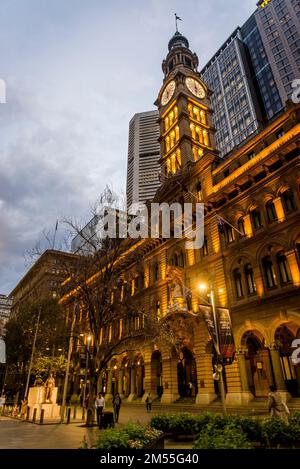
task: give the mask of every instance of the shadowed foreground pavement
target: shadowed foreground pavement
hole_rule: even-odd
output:
[[[78,420],[69,424],[50,423],[49,421],[42,425],[35,424],[7,417],[0,417],[0,430],[1,434],[0,445],[0,449],[76,449],[80,447],[85,437],[89,447],[95,443],[99,431],[97,427],[88,428],[84,426],[82,421]],[[221,412],[221,406],[217,404],[208,408],[200,408],[193,405],[174,404],[168,405],[163,405],[155,402],[153,405],[152,413],[147,413],[144,405],[140,403],[126,404],[122,404],[118,427],[130,421],[144,424],[148,423],[152,415],[164,412],[190,412],[194,414],[198,414],[208,410],[214,412]],[[244,409],[228,409],[228,413],[240,413],[246,415],[256,415],[265,416],[267,415],[265,403],[261,403]],[[191,447],[190,443],[177,443],[166,441],[166,448],[178,448],[182,449]],[[82,414],[80,408],[78,414]],[[107,410],[111,409],[108,405]]]

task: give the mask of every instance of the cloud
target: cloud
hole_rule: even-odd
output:
[[[99,195],[106,183],[111,183],[116,191],[124,191],[126,183],[128,124],[134,113],[151,109],[162,82],[161,62],[167,52],[167,43],[174,31],[173,12],[177,12],[184,20],[179,27],[187,36],[192,50],[197,52],[202,66],[240,22],[246,19],[254,7],[254,0],[245,0],[242,4],[236,0],[220,1],[187,0],[183,6],[180,0],[152,0],[148,2],[113,0],[109,2],[70,0],[45,2],[30,0],[25,2],[2,0],[0,7],[0,48],[1,64],[0,77],[7,82],[7,104],[0,107],[0,293],[9,293],[25,272],[23,253],[34,245],[44,228],[53,230],[57,219],[74,216],[88,220],[89,207]]]

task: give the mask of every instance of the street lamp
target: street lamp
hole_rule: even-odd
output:
[[[220,388],[221,398],[223,413],[226,414],[226,401],[225,390],[223,376],[223,367],[222,360],[220,339],[219,328],[217,317],[215,302],[215,294],[214,290],[212,286],[208,287],[206,284],[202,283],[198,286],[200,291],[204,292],[209,290],[209,295],[212,309],[214,328],[215,329],[216,341],[213,340],[214,347],[217,355],[217,364],[215,367],[216,373],[214,373],[214,378],[219,378],[219,382]],[[221,294],[222,290],[219,291]]]

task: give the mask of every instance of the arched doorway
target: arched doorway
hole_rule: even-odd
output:
[[[151,389],[153,393],[153,394],[157,394],[157,395],[160,399],[163,393],[162,376],[162,356],[160,351],[158,350],[157,350],[152,353],[151,360]]]
[[[136,359],[135,361],[136,369],[136,393],[137,397],[142,397],[144,393],[144,375],[145,377],[144,362],[143,358],[140,354]]]
[[[246,349],[246,363],[249,386],[250,390],[255,397],[264,397],[268,395],[270,385],[273,384],[273,378],[269,350],[265,346],[263,336],[257,331],[247,331],[242,338],[242,344]]]
[[[275,335],[275,341],[279,349],[283,375],[285,382],[287,390],[294,398],[300,396],[300,364],[296,365],[292,364],[292,354],[294,350],[292,346],[293,341],[297,338],[300,338],[300,329],[297,325],[291,326],[286,325],[282,325],[276,330]]]
[[[198,392],[197,385],[197,378],[196,361],[194,355],[192,351],[186,347],[183,347],[179,355],[179,358],[177,366],[178,384],[178,392],[181,397],[188,397],[195,398]]]

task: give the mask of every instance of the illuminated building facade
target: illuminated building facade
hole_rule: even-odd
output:
[[[139,349],[118,355],[110,363],[106,371],[98,380],[98,389],[105,391],[107,400],[117,391],[130,401],[137,398],[145,398],[148,392],[162,402],[174,402],[182,398],[190,398],[198,405],[206,406],[218,398],[218,383],[213,378],[214,354],[211,339],[198,305],[210,301],[198,288],[200,283],[213,283],[217,307],[228,308],[231,316],[236,352],[234,361],[224,367],[227,405],[245,405],[253,399],[267,396],[269,385],[274,384],[287,397],[300,397],[300,365],[292,364],[293,340],[300,337],[300,155],[300,105],[289,104],[282,114],[245,142],[226,159],[219,158],[215,141],[215,130],[212,124],[211,93],[198,72],[198,58],[189,48],[188,40],[177,31],[169,43],[169,52],[163,63],[164,81],[156,101],[159,113],[162,184],[154,198],[154,202],[203,202],[205,206],[205,239],[202,249],[185,249],[185,239],[144,239],[139,245],[144,249],[143,259],[138,264],[130,263],[128,268],[132,274],[132,295],[142,299],[145,314],[156,316],[158,320],[173,318],[173,323],[181,335],[181,347],[179,351],[162,344],[150,342]],[[102,332],[99,346],[104,340],[109,342],[111,333]],[[143,268],[143,283],[134,280]],[[219,217],[226,221],[220,228]],[[132,323],[133,328],[141,325]]]

